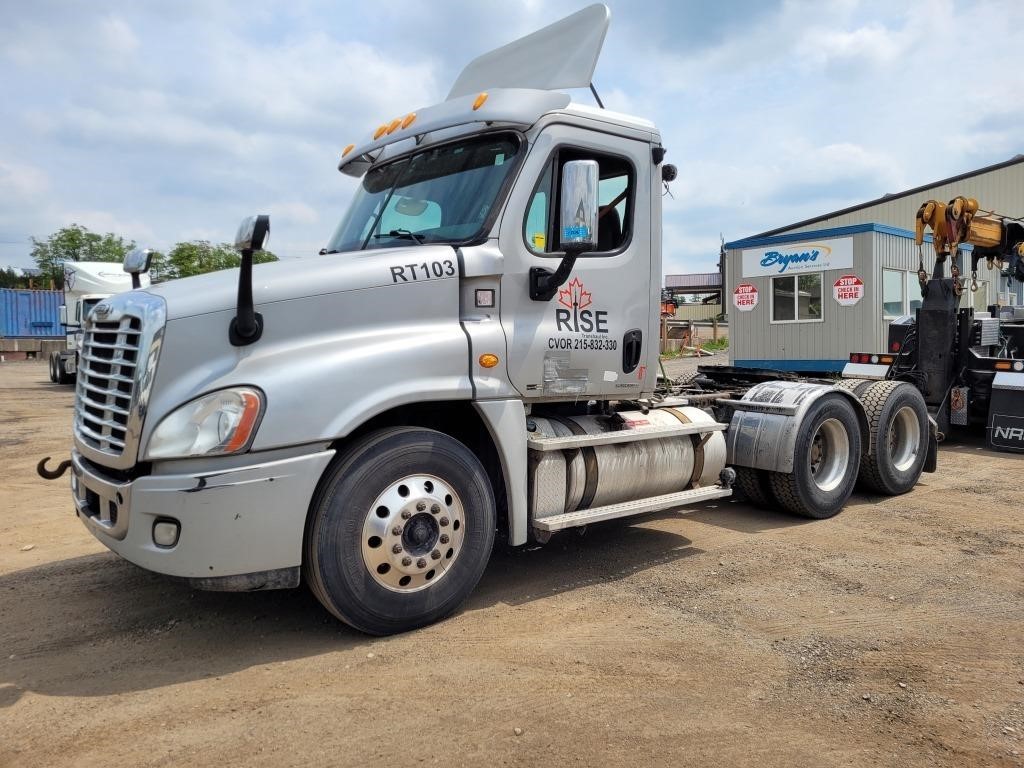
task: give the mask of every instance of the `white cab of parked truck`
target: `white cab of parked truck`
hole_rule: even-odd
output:
[[[63,303],[60,308],[60,323],[64,327],[66,344],[62,351],[50,353],[49,364],[51,381],[63,384],[74,382],[78,368],[78,356],[81,349],[83,321],[91,310],[103,300],[117,293],[132,290],[133,286],[132,276],[125,272],[121,264],[116,262],[80,262],[68,261],[63,264],[64,279],[63,284]],[[148,275],[140,275],[141,285],[145,287],[151,284]]]
[[[647,120],[573,102],[559,90],[588,87],[611,18],[607,7],[597,4],[471,62],[442,103],[394,116],[344,151],[338,168],[360,185],[321,257],[251,266],[270,226],[265,215],[244,221],[236,239],[243,267],[112,296],[87,315],[75,413],[72,488],[78,516],[105,546],[146,569],[186,579],[199,588],[242,590],[294,587],[305,581],[330,612],[364,632],[386,634],[421,626],[454,612],[483,574],[497,533],[511,546],[545,541],[559,530],[726,497],[736,480],[756,502],[812,517],[830,517],[843,507],[863,467],[888,466],[886,425],[871,422],[856,394],[825,381],[708,379],[657,398],[662,188],[673,177],[657,127]],[[889,491],[907,491],[921,474],[928,442],[927,419],[899,421],[912,432]]]

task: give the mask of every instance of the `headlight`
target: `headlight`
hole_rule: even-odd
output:
[[[229,454],[236,453],[248,447],[255,432],[263,409],[263,395],[254,388],[241,387],[218,391],[201,397],[178,408],[163,419],[151,435],[145,455],[146,460]]]

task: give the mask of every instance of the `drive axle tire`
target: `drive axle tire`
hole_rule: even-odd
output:
[[[860,464],[861,444],[860,428],[854,407],[844,395],[827,393],[810,406],[800,425],[794,449],[794,469],[792,473],[769,473],[769,479],[774,496],[781,506],[793,514],[816,519],[824,519],[836,515],[849,499],[856,483]]]
[[[56,363],[56,381],[58,384],[65,385],[72,383],[73,379],[72,375],[67,373],[64,366],[63,360],[58,356]]]
[[[862,457],[859,476],[860,484],[869,490],[888,495],[898,495],[910,491],[917,483],[923,470],[928,451],[929,425],[927,408],[921,393],[909,382],[881,381],[873,384],[860,394],[869,425],[870,454]]]
[[[58,379],[57,374],[57,367],[56,358],[58,353],[51,353],[49,356],[49,377],[51,382],[56,383]]]
[[[429,429],[400,427],[379,430],[363,437],[337,458],[327,470],[312,503],[306,532],[304,576],[314,594],[333,615],[362,632],[381,636],[413,629],[436,621],[454,612],[477,584],[484,571],[493,547],[496,522],[495,503],[490,481],[480,462],[464,444],[445,434]]]
[[[733,468],[736,474],[735,488],[739,490],[740,494],[755,506],[764,509],[776,509],[778,506],[774,498],[767,471],[738,466]]]

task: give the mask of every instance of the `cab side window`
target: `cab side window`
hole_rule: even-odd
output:
[[[594,251],[588,252],[585,256],[605,255],[621,250],[630,240],[635,193],[635,174],[630,161],[619,157],[566,148],[558,151],[548,164],[536,187],[524,221],[524,238],[528,247],[533,253],[542,254],[560,251],[557,223],[558,183],[563,165],[571,160],[593,159],[599,163],[599,194],[598,243]]]

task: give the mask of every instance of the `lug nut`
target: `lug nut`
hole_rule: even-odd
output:
[[[401,513],[401,518],[405,520],[407,520],[411,518],[411,512],[407,510],[403,510]]]
[[[392,531],[392,535],[399,536],[402,534],[403,530],[402,526],[397,525],[393,527]]]
[[[435,550],[431,552],[431,557],[433,560],[437,560],[441,558],[441,554],[439,550]]]
[[[416,564],[418,568],[424,568],[427,566],[427,562],[424,558],[420,558],[417,562]]]
[[[439,524],[443,527],[448,525],[450,520],[446,517],[441,517],[439,521]]]
[[[401,554],[402,550],[402,549],[401,545],[397,544],[395,544],[392,548],[392,552],[395,554]]]
[[[407,567],[411,565],[412,563],[412,558],[407,556],[403,558],[401,562],[403,566]]]
[[[450,539],[448,535],[446,534],[442,534],[439,538],[439,542],[442,544],[448,544]]]
[[[440,506],[437,504],[433,504],[431,508],[432,515],[433,514],[438,514],[440,511]]]
[[[421,512],[425,510],[426,506],[425,502],[419,501],[416,506],[417,511]]]

